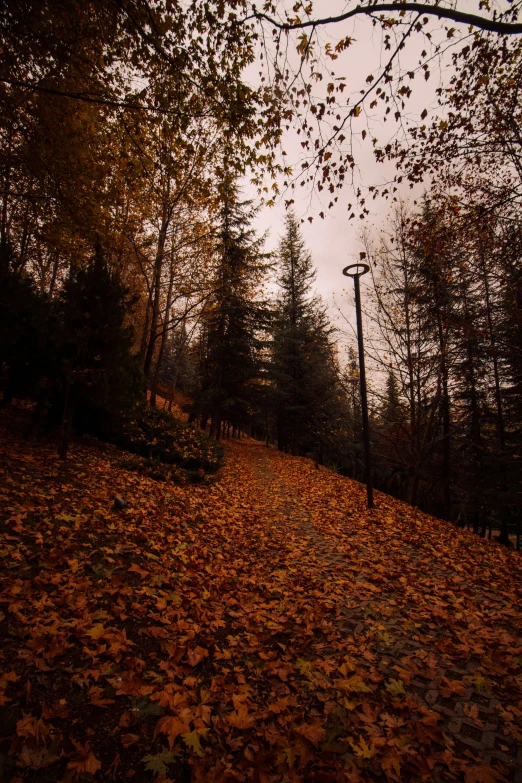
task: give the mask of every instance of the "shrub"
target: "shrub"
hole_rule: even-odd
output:
[[[140,405],[130,414],[122,416],[120,420],[114,420],[110,429],[95,433],[101,438],[131,452],[147,458],[191,470],[202,469],[206,471],[213,471],[219,467],[223,453],[222,447],[202,432],[176,419],[166,412],[151,408],[146,405]]]

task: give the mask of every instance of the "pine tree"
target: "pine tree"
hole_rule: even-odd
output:
[[[424,312],[425,322],[428,326],[426,337],[436,347],[439,362],[438,377],[440,392],[440,404],[442,467],[441,474],[442,492],[440,516],[445,519],[451,519],[451,445],[452,430],[450,388],[451,360],[451,346],[455,321],[454,315],[455,297],[454,272],[455,260],[455,245],[451,227],[443,214],[426,198],[416,224],[413,236],[413,251],[418,270],[418,280],[417,301]]]
[[[17,266],[14,252],[8,240],[0,243],[0,378],[4,380],[3,403],[8,404],[14,396],[33,396],[37,386],[44,373],[47,360],[49,314],[47,297],[39,290],[30,276]]]
[[[280,294],[277,302],[273,343],[271,372],[275,391],[277,415],[278,448],[296,453],[311,451],[321,455],[343,417],[334,410],[341,395],[332,341],[332,332],[323,304],[311,293],[315,275],[310,254],[307,250],[296,219],[292,213],[287,213],[286,230],[279,247],[279,278]]]
[[[385,396],[382,408],[382,415],[385,426],[390,427],[400,423],[404,417],[404,409],[400,397],[399,386],[395,375],[393,371],[389,370],[386,381]]]
[[[132,329],[127,325],[133,301],[117,273],[108,266],[100,245],[86,268],[72,267],[57,302],[58,327],[54,349],[55,369],[62,409],[61,457],[66,459],[70,434],[74,419],[85,430],[98,432],[116,415],[132,409],[143,395],[142,377],[135,357],[132,352]]]
[[[241,201],[237,184],[231,176],[226,176],[221,184],[221,199],[216,236],[213,288],[202,318],[200,366],[200,390],[195,399],[194,414],[201,414],[203,427],[211,419],[211,433],[218,439],[221,435],[222,425],[226,422],[237,430],[249,417],[260,371],[260,351],[262,344],[262,332],[268,320],[267,304],[261,300],[261,286],[266,270],[267,258],[263,251],[264,238],[259,238],[251,227],[255,212],[250,201]]]

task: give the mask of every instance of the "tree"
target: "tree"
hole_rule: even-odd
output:
[[[323,455],[334,432],[340,426],[342,417],[336,406],[341,393],[335,360],[332,333],[324,307],[311,290],[315,275],[310,254],[306,249],[295,215],[289,211],[286,217],[286,231],[280,242],[278,254],[280,292],[276,305],[273,338],[271,374],[274,384],[277,414],[278,447],[296,454],[311,451],[318,456]]]
[[[408,214],[403,206],[398,208],[388,234],[381,235],[377,246],[366,236],[366,254],[371,261],[376,294],[375,329],[372,352],[382,368],[397,377],[400,395],[407,404],[403,421],[390,430],[382,413],[376,424],[378,462],[382,474],[389,477],[388,490],[438,515],[444,514],[484,535],[488,526],[500,528],[502,541],[507,542],[510,527],[516,525],[516,506],[522,478],[517,464],[520,451],[520,410],[513,404],[518,398],[516,379],[521,363],[518,345],[517,288],[520,265],[520,246],[517,233],[517,208],[511,203],[479,223],[470,224],[463,230],[455,198],[450,194],[443,203],[440,193],[428,196],[422,207]],[[388,398],[396,396],[390,388],[384,390],[384,411]]]
[[[213,197],[212,189],[224,148],[230,170],[241,171],[258,156],[252,138],[259,132],[258,93],[243,82],[243,71],[253,58],[251,30],[232,23],[229,6],[220,2],[177,4],[162,1],[152,6],[144,0],[91,0],[64,4],[53,0],[40,3],[7,1],[0,8],[1,51],[0,56],[0,158],[0,234],[41,287],[53,297],[72,264],[88,263],[92,245],[101,237],[111,262],[121,270],[125,280],[143,291],[143,355],[144,368],[151,384],[170,314],[167,304],[170,272],[181,243],[176,235],[181,215],[188,205],[204,213]],[[226,18],[229,29],[224,35],[220,25]],[[174,279],[173,302],[179,296]]]
[[[211,419],[210,431],[218,439],[221,435],[222,427],[226,421],[236,429],[247,420],[260,371],[260,351],[262,344],[262,333],[267,324],[268,307],[261,297],[261,287],[266,270],[266,256],[262,251],[264,239],[257,237],[251,225],[255,212],[250,201],[241,201],[238,187],[233,176],[229,174],[222,181],[220,187],[221,203],[217,217],[211,290],[202,314],[200,373],[200,388],[195,400],[193,415],[201,415],[203,427]]]
[[[332,16],[315,2],[266,3],[261,10],[253,6],[250,18],[257,19],[263,31],[264,79],[279,93],[282,103],[276,118],[282,128],[296,127],[301,137],[302,155],[297,167],[285,166],[284,186],[291,192],[286,202],[292,203],[292,191],[298,183],[330,194],[329,209],[337,201],[336,190],[352,184],[358,209],[351,203],[347,206],[351,217],[368,215],[368,198],[394,196],[403,180],[418,181],[428,169],[440,167],[443,156],[435,141],[425,155],[412,147],[412,133],[426,134],[426,117],[431,113],[434,129],[448,128],[449,140],[456,140],[454,130],[461,130],[465,141],[467,121],[457,116],[456,127],[428,101],[421,113],[409,101],[420,79],[428,81],[435,63],[444,63],[447,51],[457,51],[467,77],[474,72],[469,52],[477,46],[482,57],[487,51],[517,49],[522,31],[517,9],[507,3],[488,13],[472,14],[443,3],[348,3],[341,13]],[[509,58],[502,55],[495,76],[501,87],[490,90],[483,74],[484,65],[477,70],[471,94],[465,80],[449,77],[451,84],[447,85],[444,68],[440,69],[442,86],[433,95],[447,95],[449,103],[482,100],[488,92],[504,92],[511,76],[501,68]],[[403,162],[405,170],[371,183],[358,181],[358,147],[368,144],[377,161]],[[381,32],[380,54],[371,73],[361,73],[343,52],[354,49],[363,36],[365,19],[373,34]],[[506,138],[515,137],[507,102],[501,109],[502,118],[496,126],[512,125]],[[419,58],[419,39],[424,47]],[[473,119],[473,104],[471,108],[467,118]],[[413,56],[407,57],[408,43]],[[477,135],[477,154],[481,139]],[[428,137],[434,142],[435,132]]]
[[[400,398],[400,394],[398,382],[393,371],[389,370],[388,375],[386,380],[385,395],[381,411],[381,415],[389,428],[402,423],[404,414],[402,402]]]
[[[49,350],[49,317],[47,297],[38,289],[33,280],[16,260],[9,242],[0,243],[0,377],[4,382],[3,404],[7,404],[16,396],[34,395],[44,373]]]
[[[143,395],[143,387],[137,361],[132,352],[132,331],[128,323],[133,301],[117,272],[111,269],[105,259],[102,248],[98,245],[88,267],[72,267],[56,305],[59,322],[53,353],[56,380],[62,409],[62,431],[60,456],[66,459],[70,435],[74,420],[82,429],[94,432],[102,432],[108,421],[130,410]]]

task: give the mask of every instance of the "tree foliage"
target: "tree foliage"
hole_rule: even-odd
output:
[[[398,392],[405,404],[404,417],[395,431],[389,433],[384,409],[378,435],[381,464],[399,495],[455,520],[468,521],[478,533],[490,525],[501,527],[506,541],[508,527],[515,524],[522,477],[518,468],[520,448],[519,374],[522,355],[519,346],[519,317],[514,315],[519,289],[520,249],[511,232],[519,219],[512,203],[496,219],[462,230],[459,213],[455,214],[451,198],[442,210],[440,199],[430,205],[428,201],[422,210],[407,214],[403,207],[397,212],[389,234],[379,239],[379,250],[368,240],[366,249],[375,267],[376,307],[374,314],[377,334],[374,347],[389,372],[398,379]],[[402,476],[397,489],[397,473]]]
[[[315,277],[311,257],[304,244],[296,218],[291,212],[286,216],[285,232],[279,245],[278,258],[280,292],[277,300],[273,336],[271,375],[273,379],[277,422],[277,436],[279,448],[296,454],[310,451],[321,458],[333,433],[342,425],[342,407],[339,403],[341,397],[332,332],[324,306],[314,294],[312,287]]]

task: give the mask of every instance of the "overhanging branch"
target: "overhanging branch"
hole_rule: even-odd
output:
[[[286,31],[322,26],[341,22],[358,15],[371,15],[381,12],[411,12],[436,16],[441,19],[445,19],[464,24],[471,25],[480,29],[496,33],[500,35],[517,35],[522,34],[522,23],[510,23],[488,18],[446,7],[413,2],[394,3],[390,2],[367,5],[360,5],[340,15],[296,23],[288,23],[279,22],[266,14],[258,11],[253,6],[253,16],[258,19],[263,19],[278,29]]]

